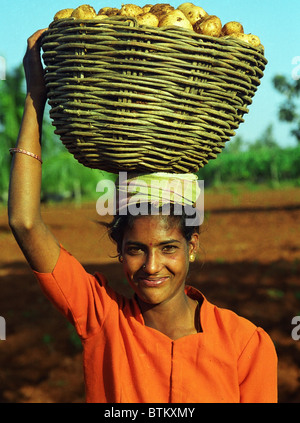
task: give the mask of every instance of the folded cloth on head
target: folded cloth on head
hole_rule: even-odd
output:
[[[200,194],[200,188],[198,182],[197,176],[193,174],[174,174],[159,172],[160,173],[138,174],[131,174],[125,179],[121,173],[116,182],[116,187],[118,193],[117,198],[116,210],[119,211],[135,203],[149,203],[156,207],[161,207],[166,204],[179,204],[183,206],[195,206],[197,200]]]

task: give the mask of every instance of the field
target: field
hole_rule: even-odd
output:
[[[300,403],[300,342],[292,338],[292,318],[300,315],[300,188],[282,190],[267,190],[245,191],[237,193],[211,191],[205,193],[205,219],[202,226],[201,253],[191,269],[188,282],[201,290],[209,301],[232,310],[264,328],[271,336],[275,344],[279,359],[279,403]],[[6,321],[6,341],[0,341],[0,403],[75,403],[84,402],[83,376],[81,365],[81,346],[73,329],[58,313],[42,294],[9,230],[7,223],[6,210],[1,209],[0,216],[0,314]],[[44,218],[62,244],[79,259],[89,272],[100,270],[107,276],[113,286],[125,295],[129,294],[120,266],[113,256],[115,251],[101,227],[94,222],[98,219],[94,203],[77,207],[70,205],[48,205],[43,208]]]

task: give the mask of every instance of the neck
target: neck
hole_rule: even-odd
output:
[[[154,305],[152,304],[145,303],[138,299],[138,302],[142,312],[145,324],[147,326],[157,330],[163,333],[172,339],[175,340],[181,337],[196,333],[197,333],[198,326],[195,320],[195,314],[198,302],[188,297],[184,291],[183,295],[170,299],[166,302]]]

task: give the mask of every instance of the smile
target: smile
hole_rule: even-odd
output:
[[[139,278],[139,281],[143,286],[148,287],[155,287],[159,286],[168,280],[168,277],[161,277],[159,278]]]

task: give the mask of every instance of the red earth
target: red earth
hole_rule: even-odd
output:
[[[205,215],[201,237],[201,251],[197,260],[191,268],[188,283],[200,289],[210,301],[221,307],[228,308],[245,317],[268,332],[273,340],[279,357],[278,382],[280,403],[300,403],[300,341],[292,338],[292,318],[300,315],[300,188],[293,189],[244,191],[237,193],[211,191],[205,193]],[[6,209],[2,208],[0,212],[0,315],[6,320],[6,340],[0,341],[0,403],[84,403],[84,392],[80,342],[73,329],[48,301],[41,292],[8,227]],[[96,212],[95,204],[89,204],[78,207],[69,204],[43,206],[44,219],[62,244],[92,273],[97,269],[104,273],[119,292],[131,295],[115,255],[115,248],[108,239],[103,228],[95,223],[101,219]]]

